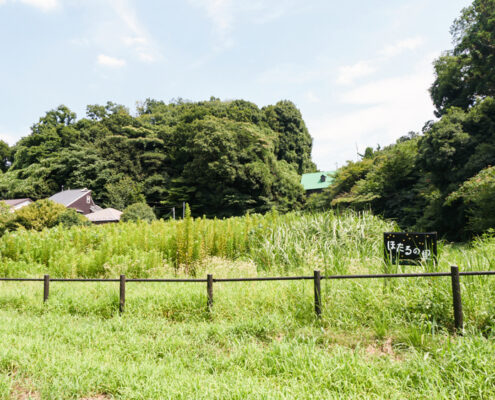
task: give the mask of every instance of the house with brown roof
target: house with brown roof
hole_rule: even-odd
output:
[[[81,189],[64,190],[51,196],[49,199],[68,208],[72,208],[81,214],[85,215],[101,210],[102,208],[96,205],[92,197],[92,191],[86,188]]]
[[[92,191],[86,188],[81,189],[64,190],[52,196],[48,199],[63,205],[68,208],[72,208],[86,217],[90,221],[95,224],[114,223],[119,222],[122,212],[112,208],[108,208],[104,209],[97,205],[95,203],[92,197]]]
[[[119,222],[122,214],[122,212],[113,208],[106,208],[86,215],[89,221],[95,224],[114,223]]]

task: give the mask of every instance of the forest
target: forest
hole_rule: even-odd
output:
[[[172,207],[188,202],[194,215],[225,217],[252,212],[262,213],[275,208],[283,212],[303,207],[304,194],[299,175],[316,169],[311,159],[312,140],[299,111],[292,102],[284,101],[260,109],[254,104],[243,100],[223,101],[212,98],[208,101],[192,103],[180,99],[169,103],[148,99],[138,106],[134,117],[125,106],[109,102],[105,105],[88,105],[85,118],[78,119],[75,113],[63,105],[49,112],[31,127],[32,132],[10,149],[4,142],[1,150],[4,161],[4,171],[0,178],[0,193],[3,198],[29,197],[34,200],[48,197],[64,188],[88,187],[93,190],[95,201],[105,206],[120,209],[137,202],[146,201],[160,217],[168,214]]]

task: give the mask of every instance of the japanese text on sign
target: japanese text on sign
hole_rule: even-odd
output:
[[[416,233],[394,232],[386,232],[384,235],[384,254],[385,260],[393,263],[408,264],[423,262],[435,261],[437,254],[437,236],[436,232],[430,233]]]

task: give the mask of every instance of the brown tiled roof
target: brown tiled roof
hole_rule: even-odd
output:
[[[29,198],[24,198],[20,199],[10,199],[0,200],[6,203],[7,205],[12,207],[27,201],[33,201]]]
[[[118,210],[111,208],[105,208],[107,209],[102,209],[102,210],[91,213],[84,215],[92,222],[115,222],[120,221],[120,218],[122,214],[122,212]]]

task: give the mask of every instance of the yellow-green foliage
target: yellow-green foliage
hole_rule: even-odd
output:
[[[379,273],[385,272],[383,260],[383,232],[398,229],[395,225],[369,213],[346,212],[341,214],[332,211],[311,214],[294,212],[283,215],[272,212],[265,215],[256,214],[226,219],[193,218],[188,211],[185,219],[151,222],[132,222],[94,226],[75,226],[69,229],[59,226],[39,232],[22,230],[5,233],[0,239],[0,276],[38,276],[47,273],[55,277],[115,277],[122,273],[132,277],[155,277],[182,274],[193,276],[204,272],[213,256],[229,260],[245,260],[254,263],[258,272],[272,275],[281,274],[311,274],[314,269],[319,269],[328,274]],[[492,268],[492,257],[487,252],[461,250],[449,245],[440,244],[440,262],[435,268],[446,272],[450,265],[458,264],[462,270]],[[429,266],[403,267],[409,270],[426,270]],[[495,241],[490,238],[485,238],[482,248]]]
[[[44,200],[39,200],[26,206],[21,208],[15,212],[16,217],[15,219],[17,224],[27,229],[32,229],[40,231],[44,228],[56,226],[59,216],[66,211],[67,208],[50,200]]]
[[[8,205],[3,202],[0,202],[0,235],[2,234],[8,229],[12,228],[13,224],[14,224],[15,216]]]
[[[380,238],[383,231],[392,229],[392,225],[369,214],[347,213],[340,215],[330,212],[315,214],[290,213],[281,216],[274,212],[264,215],[254,215],[224,219],[192,218],[188,209],[185,220],[155,221],[151,223],[133,222],[95,226],[75,226],[69,229],[59,226],[39,232],[22,230],[6,233],[0,240],[0,275],[26,276],[47,273],[57,276],[105,277],[125,273],[131,276],[162,276],[172,272],[196,275],[199,264],[203,264],[211,257],[220,257],[233,260],[241,258],[253,260],[259,270],[288,272],[307,271],[316,268],[338,270],[356,259],[380,265]],[[338,258],[346,252],[347,256],[340,262]]]

